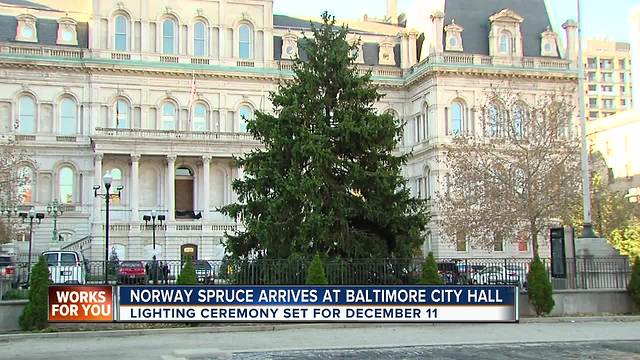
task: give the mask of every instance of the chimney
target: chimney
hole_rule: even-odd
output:
[[[569,18],[562,26],[565,30],[566,38],[565,59],[571,61],[573,65],[577,65],[577,53],[576,49],[577,45],[577,22]]]
[[[444,18],[445,14],[439,10],[435,10],[431,15],[432,26],[433,32],[432,47],[432,51],[437,54],[443,54],[443,36]]]
[[[391,23],[393,24],[397,24],[398,20],[397,7],[397,0],[387,0],[387,18],[389,18]]]

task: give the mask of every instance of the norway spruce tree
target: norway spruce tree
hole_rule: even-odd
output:
[[[310,265],[307,277],[305,283],[307,285],[327,285],[328,281],[326,277],[325,272],[324,266],[320,257],[317,253],[313,259]]]
[[[19,319],[19,324],[22,330],[39,330],[47,328],[48,324],[48,286],[50,285],[48,265],[44,257],[40,256],[37,262],[31,270],[29,285],[29,302],[24,309]]]
[[[442,285],[444,282],[440,275],[439,275],[436,262],[432,252],[429,253],[423,264],[421,277],[418,284],[425,285]]]
[[[527,278],[528,288],[527,290],[529,301],[534,308],[538,316],[551,313],[555,305],[553,297],[553,291],[549,276],[540,258],[536,256],[530,265],[530,269]]]
[[[197,285],[197,277],[194,265],[191,257],[186,257],[186,260],[184,266],[177,279],[176,282],[177,285]]]
[[[390,114],[378,113],[374,106],[383,96],[372,82],[370,74],[360,75],[354,63],[358,47],[346,41],[347,27],[335,27],[335,19],[324,13],[321,27],[312,29],[313,35],[299,43],[306,56],[306,61],[294,60],[293,79],[280,84],[278,90],[270,94],[274,113],[256,112],[255,118],[247,121],[248,132],[263,143],[264,148],[255,150],[237,160],[237,165],[243,168],[246,177],[234,181],[233,186],[239,201],[221,209],[224,213],[243,222],[245,230],[227,236],[226,249],[237,258],[254,253],[269,258],[286,258],[293,254],[309,256],[319,253],[332,257],[353,258],[400,256],[410,257],[411,251],[421,244],[421,234],[429,219],[424,203],[411,197],[400,171],[407,155],[399,156],[392,154],[403,128]]]

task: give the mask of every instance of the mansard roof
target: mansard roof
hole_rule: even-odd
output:
[[[506,9],[510,10],[524,18],[520,25],[522,34],[524,55],[534,57],[540,56],[541,40],[540,36],[551,24],[544,0],[445,0],[445,19],[444,24],[450,24],[452,19],[455,19],[455,23],[463,26],[465,30],[462,34],[465,52],[478,54],[489,55],[489,37],[490,25],[489,18]]]
[[[52,9],[52,8],[45,5],[26,0],[0,0],[0,5],[5,6],[24,8],[32,9],[37,10],[45,10],[50,11],[55,9]]]
[[[58,20],[54,19],[36,18],[36,27],[38,44],[43,45],[57,46],[58,24]],[[0,15],[0,42],[15,42],[17,26],[17,18],[13,16]],[[88,23],[84,22],[78,22],[76,26],[78,45],[62,45],[74,47],[87,48],[88,46]]]

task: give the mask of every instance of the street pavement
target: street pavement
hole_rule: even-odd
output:
[[[177,329],[137,332],[118,331],[112,332],[89,332],[16,335],[0,335],[0,358],[13,360],[28,359],[95,359],[124,360],[128,359],[189,360],[212,359],[407,359],[586,359],[640,359],[640,321],[621,322],[617,321],[596,321],[592,322],[558,323],[482,324],[443,324],[332,326],[302,326],[273,331],[220,332],[205,328]]]

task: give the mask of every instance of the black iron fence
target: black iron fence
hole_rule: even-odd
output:
[[[107,269],[107,281],[112,284],[176,284],[184,263],[178,260],[138,261],[127,260],[118,262],[92,261],[64,264],[50,264],[50,279],[56,283],[74,283],[99,284],[104,283],[105,265]],[[194,263],[198,282],[202,284],[231,285],[304,285],[311,260],[260,260],[247,261],[213,260],[199,260]],[[331,260],[325,263],[325,273],[330,285],[410,285],[419,283],[424,259],[406,259]],[[530,259],[522,258],[471,258],[467,259],[437,259],[438,270],[445,284],[511,284],[526,288]],[[542,260],[555,289],[624,289],[630,281],[631,265],[627,257],[578,257],[566,259],[566,278],[551,278],[551,264],[549,259]],[[24,283],[27,278],[27,262],[17,264],[18,282]]]

